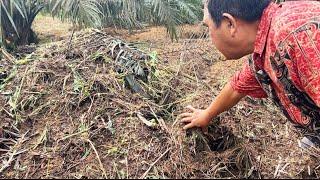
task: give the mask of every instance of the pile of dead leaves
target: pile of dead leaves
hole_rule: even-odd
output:
[[[252,156],[253,148],[245,144],[245,136],[233,134],[238,131],[231,124],[219,124],[233,116],[227,113],[219,117],[211,127],[208,136],[197,130],[186,133],[181,130],[181,126],[176,118],[186,104],[194,99],[211,101],[207,98],[216,95],[219,89],[211,87],[199,74],[208,70],[210,63],[204,59],[193,60],[202,56],[204,52],[200,55],[188,49],[189,43],[181,43],[181,54],[175,61],[169,62],[154,52],[138,49],[136,45],[108,35],[98,30],[87,30],[76,34],[71,44],[68,40],[41,46],[34,52],[19,59],[7,54],[3,56],[0,62],[4,70],[0,71],[0,158],[2,162],[0,176],[7,178],[57,178],[61,177],[76,178],[225,178],[262,177],[256,160]],[[247,109],[234,109],[233,113],[245,113],[254,107]],[[202,43],[207,40],[198,40]]]

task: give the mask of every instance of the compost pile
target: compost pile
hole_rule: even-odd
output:
[[[289,165],[286,160],[273,159],[265,154],[284,150],[289,147],[297,154],[290,154],[293,158],[301,156],[287,134],[291,129],[285,124],[270,128],[258,122],[269,113],[269,118],[280,117],[268,101],[256,101],[248,98],[238,106],[218,117],[209,128],[209,134],[204,135],[201,131],[196,129],[186,132],[182,131],[177,116],[187,104],[198,104],[198,108],[204,108],[221,89],[221,85],[211,85],[203,72],[209,71],[214,59],[219,59],[215,52],[206,49],[208,41],[200,39],[191,39],[175,45],[180,49],[175,50],[158,47],[157,51],[150,51],[151,48],[143,44],[132,44],[98,30],[87,30],[75,34],[72,41],[66,40],[38,47],[36,51],[19,59],[3,52],[0,62],[0,119],[0,158],[1,162],[0,177],[13,178],[57,178],[61,177],[72,178],[206,178],[277,177],[284,174],[288,177],[305,177],[305,168],[313,170],[306,175],[317,177],[315,167],[309,165],[310,158],[299,159],[299,163],[304,162],[300,167],[291,167],[290,173],[284,173]],[[244,118],[252,118],[252,121],[244,125]],[[313,157],[318,157],[318,151],[312,151]],[[276,131],[286,127],[286,133]],[[191,46],[196,40],[197,48]],[[208,55],[213,61],[208,62]],[[258,106],[261,111],[254,111]],[[279,120],[275,119],[271,124]]]

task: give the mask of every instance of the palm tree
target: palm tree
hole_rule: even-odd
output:
[[[103,15],[104,13],[103,22],[104,26],[109,26],[120,27],[129,29],[145,27],[143,26],[148,25],[163,25],[167,28],[168,32],[172,38],[177,38],[177,31],[176,26],[187,23],[190,24],[197,22],[202,18],[202,0],[137,0],[101,0],[101,4],[103,8]]]
[[[11,44],[16,45],[27,44],[35,40],[35,36],[31,28],[32,23],[37,15],[43,8],[52,15],[59,17],[63,20],[68,20],[81,27],[115,27],[131,29],[144,27],[147,25],[162,25],[166,27],[172,39],[177,38],[177,26],[186,23],[194,23],[201,19],[201,13],[202,0],[121,0],[2,0],[0,10],[0,22],[2,42],[6,47]]]
[[[36,42],[36,37],[34,33],[31,28],[33,22],[36,16],[41,10],[44,6],[44,1],[31,0],[25,1],[27,0],[1,0],[0,17],[0,27],[1,37],[3,45],[8,47],[12,47],[16,45],[20,45],[27,44],[32,42]]]

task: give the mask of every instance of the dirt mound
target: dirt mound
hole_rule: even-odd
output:
[[[293,132],[288,124],[278,122],[281,117],[268,101],[258,101],[248,98],[238,106],[216,118],[208,135],[203,135],[198,129],[185,133],[176,118],[188,103],[200,108],[206,106],[219,91],[222,84],[209,84],[217,77],[211,77],[206,73],[220,56],[209,46],[210,42],[206,39],[189,39],[179,42],[169,43],[164,39],[151,47],[147,44],[129,44],[119,38],[115,38],[97,30],[89,30],[76,34],[71,47],[68,40],[41,46],[34,53],[19,60],[8,60],[8,56],[1,59],[0,64],[6,64],[6,76],[0,83],[0,119],[0,154],[3,165],[0,171],[0,176],[7,178],[135,178],[236,178],[249,177],[254,178],[265,177],[305,177],[304,170],[311,166],[312,159],[306,155],[301,158],[301,152],[294,142],[297,135]],[[310,177],[317,177],[313,174],[314,167],[310,167]]]

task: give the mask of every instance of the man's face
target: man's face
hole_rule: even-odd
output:
[[[206,6],[205,5],[204,12],[204,16],[203,23],[208,26],[209,30],[210,37],[213,43],[218,50],[225,56],[227,60],[234,59],[238,59],[248,54],[248,41],[245,37],[247,33],[243,33],[243,25],[242,27],[238,21],[237,23],[235,19],[230,20],[227,18],[224,19],[219,27],[217,27],[215,23],[213,21]]]

